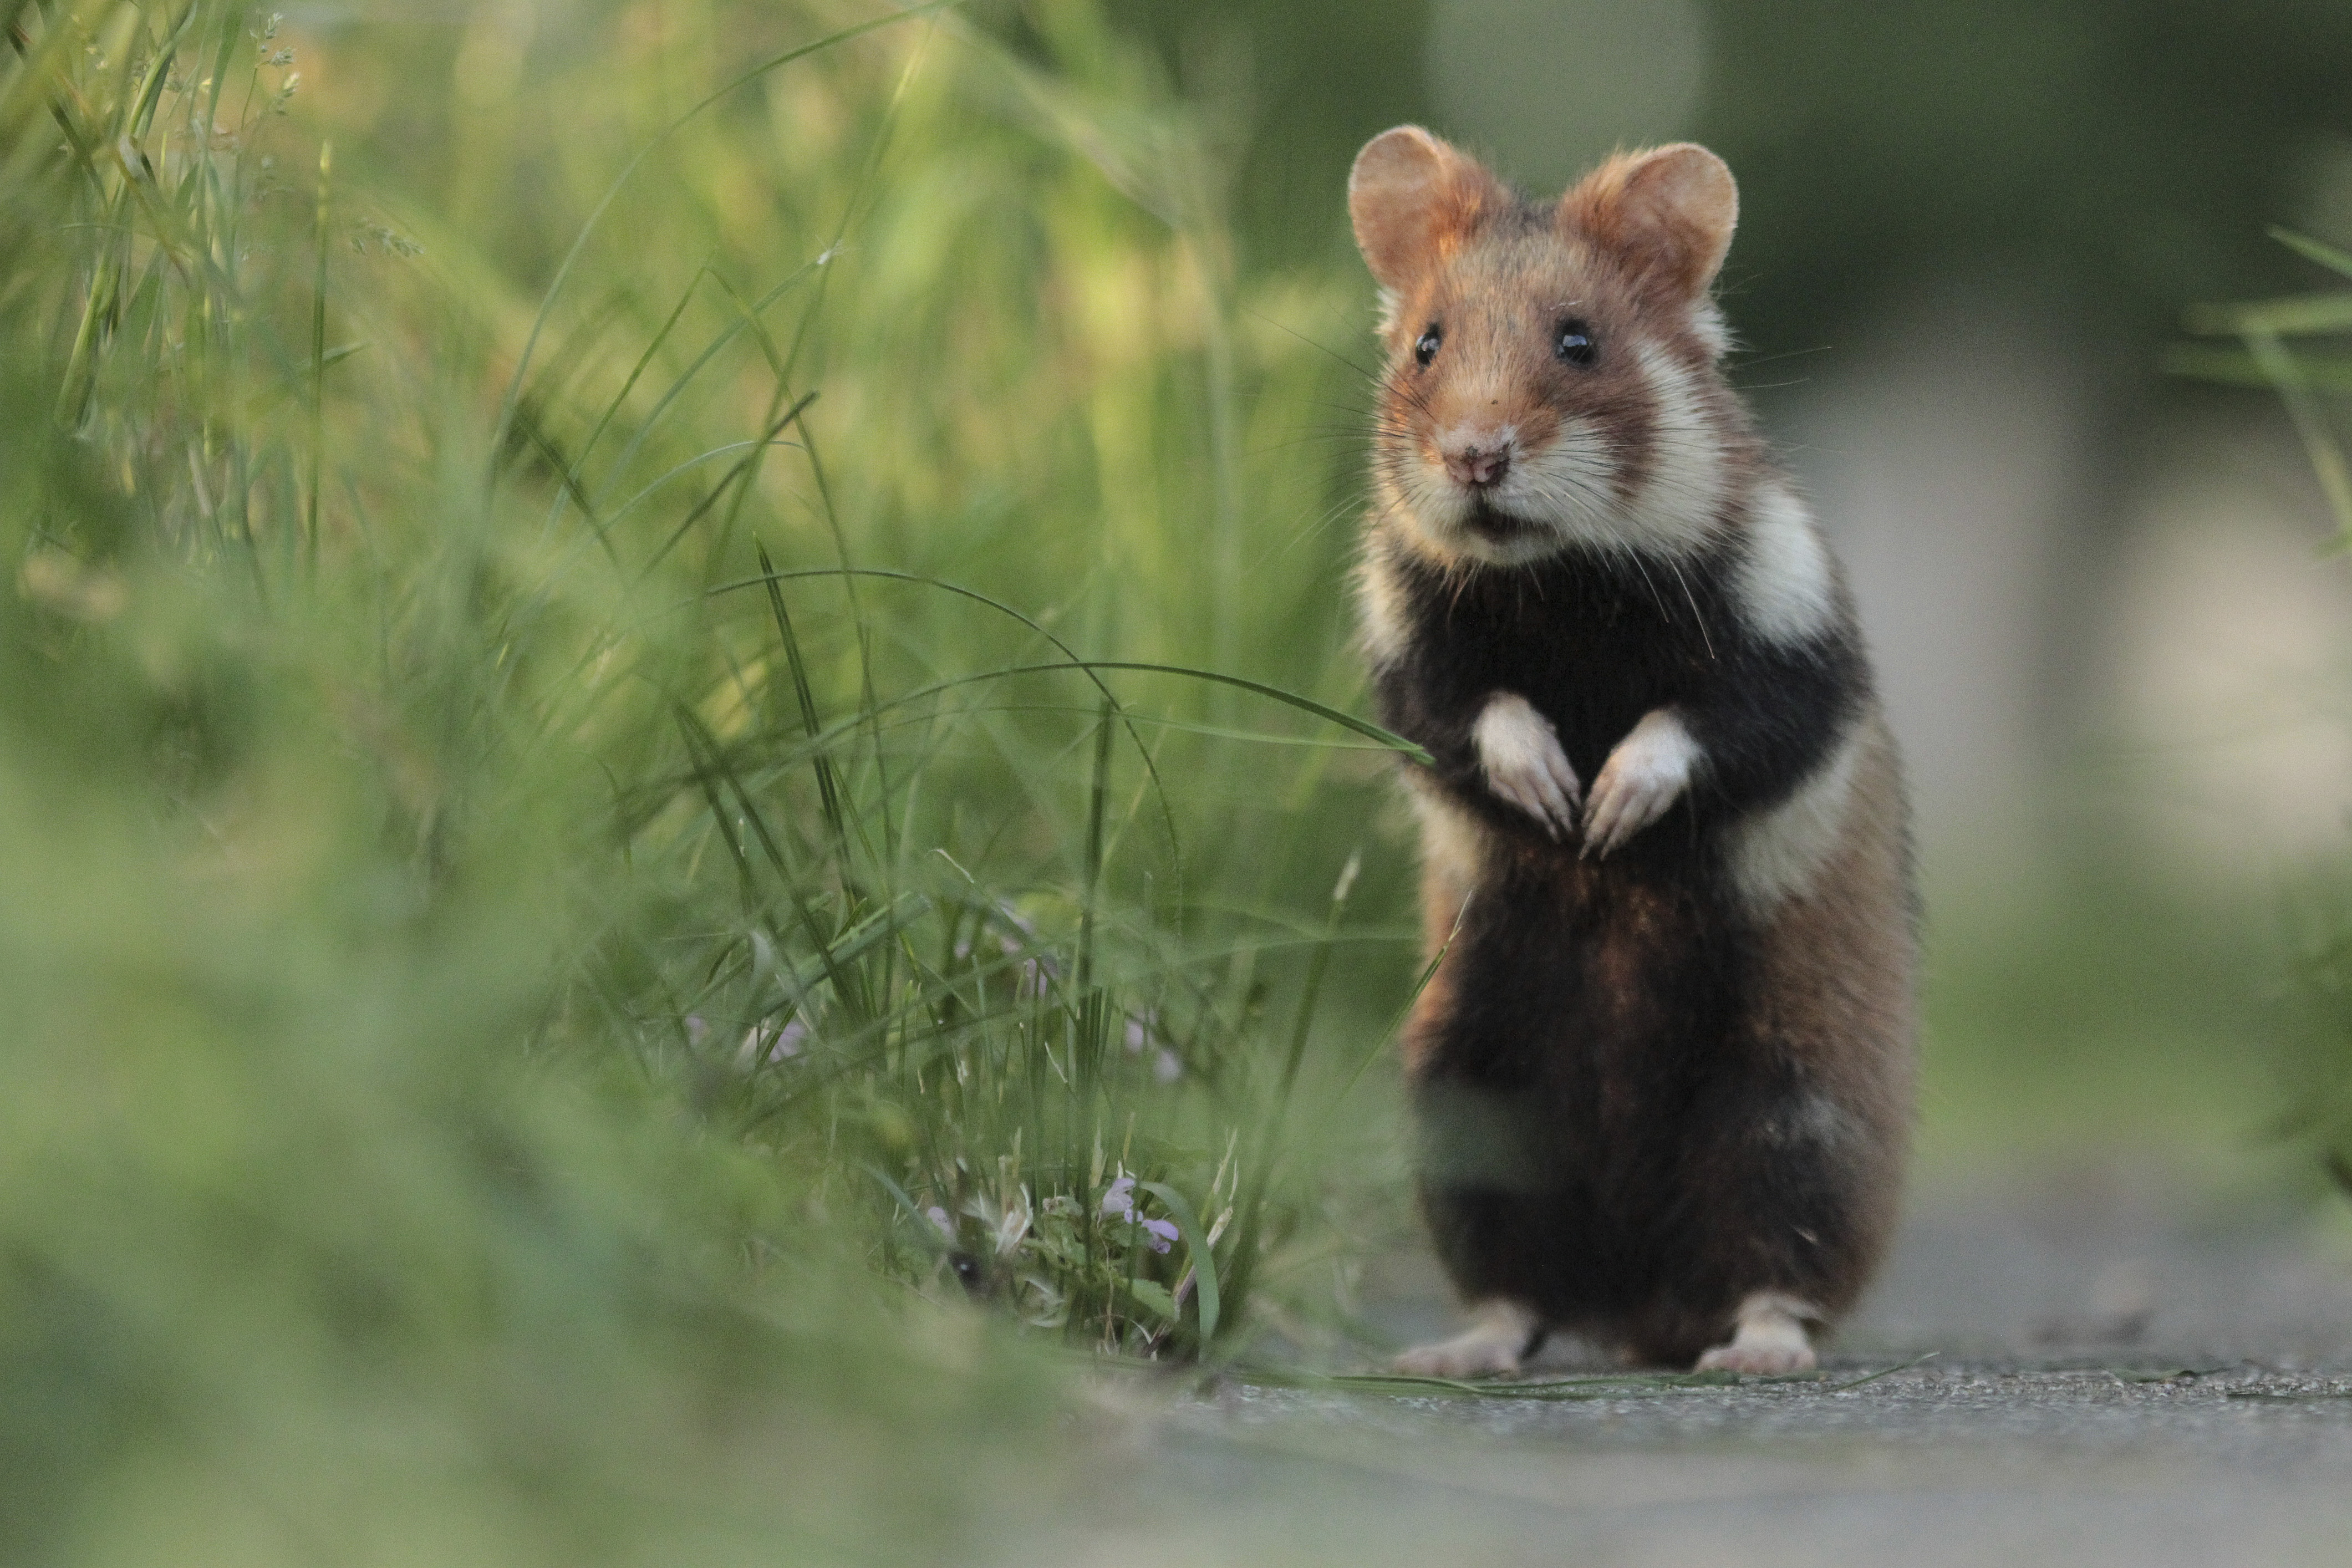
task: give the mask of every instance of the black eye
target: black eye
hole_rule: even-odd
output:
[[[1588,366],[1594,363],[1597,352],[1594,341],[1587,323],[1580,320],[1570,320],[1560,324],[1555,346],[1557,354],[1562,360],[1580,366]]]
[[[1442,342],[1442,334],[1438,326],[1433,322],[1416,342],[1414,352],[1417,363],[1425,367],[1431,363]]]

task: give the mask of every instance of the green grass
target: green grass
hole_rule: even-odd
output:
[[[919,1559],[1045,1489],[1066,1381],[1017,1335],[1150,1357],[1238,1354],[1264,1328],[1335,1324],[1349,1226],[1394,1201],[1379,1100],[1360,1087],[1413,977],[1381,735],[1361,722],[1343,605],[1355,374],[1316,342],[1353,342],[1360,300],[1320,276],[1236,281],[1205,132],[1085,5],[1039,7],[1013,48],[945,8],[712,6],[599,12],[526,79],[488,13],[458,29],[368,25],[300,37],[236,5],[95,4],[3,6],[15,47],[1,68],[0,305],[0,882],[8,1047],[0,1074],[0,1553],[19,1561],[531,1561],[732,1559],[781,1537],[808,1561]]]
[[[2168,365],[2176,373],[2233,384],[2265,386],[2277,394],[2292,422],[2331,513],[2333,558],[2352,548],[2352,474],[2340,437],[2342,398],[2352,389],[2352,360],[2343,342],[2352,332],[2352,289],[2336,289],[2251,303],[2200,306],[2189,313],[2187,329],[2207,340],[2235,339],[2231,347],[2210,341],[2174,349]],[[2294,1049],[2284,1062],[2287,1111],[2271,1121],[2277,1131],[2316,1152],[2319,1166],[2343,1193],[2352,1195],[2352,1019],[2346,1016],[2346,999],[2352,992],[2352,919],[2342,900],[2343,866],[2315,867],[2305,886],[2293,890],[2289,934],[2305,1013]],[[2352,279],[2352,255],[2303,235],[2273,227],[2273,237],[2335,279]],[[2339,558],[2315,569],[2343,570]]]

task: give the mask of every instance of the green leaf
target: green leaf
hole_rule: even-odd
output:
[[[1221,1302],[1218,1277],[1213,1255],[1189,1202],[1171,1185],[1159,1183],[1138,1183],[1139,1188],[1159,1198],[1172,1216],[1187,1247],[1195,1279],[1195,1290],[1199,1305],[1199,1342],[1203,1351],[1213,1342],[1219,1326]]]
[[[2245,344],[2259,368],[2277,387],[2334,515],[2339,542],[2352,543],[2352,470],[2314,399],[2300,366],[2273,335],[2255,331],[2247,334]]]
[[[1181,1311],[1171,1292],[1166,1287],[1154,1280],[1139,1278],[1127,1282],[1129,1293],[1138,1304],[1171,1324],[1181,1321]]]
[[[2168,374],[2229,385],[2274,390],[2276,386],[2250,353],[2241,348],[2179,345],[2167,351],[2160,363]],[[2313,391],[2336,395],[2352,395],[2352,355],[2315,355],[2305,352],[2294,356],[2305,385]]]
[[[2183,319],[2188,331],[2205,335],[2242,335],[2258,331],[2278,336],[2305,336],[2352,332],[2352,292],[2336,291],[2282,297],[2269,300],[2192,307]]]
[[[2268,231],[2271,237],[2315,263],[2348,278],[2352,278],[2352,255],[2281,226],[2273,226]]]

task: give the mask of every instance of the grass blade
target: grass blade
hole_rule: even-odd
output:
[[[2315,264],[2348,278],[2352,278],[2352,254],[2281,226],[2273,226],[2267,231],[2271,237]]]
[[[2253,330],[2245,335],[2246,346],[2256,363],[2278,390],[2335,518],[2337,548],[2352,548],[2352,472],[2347,471],[2345,456],[2305,381],[2301,367],[2273,333]]]
[[[2337,334],[2352,331],[2352,292],[2331,292],[2285,297],[2262,301],[2192,307],[2183,318],[2189,331],[2208,335],[2241,335],[2257,331],[2283,337]]]
[[[1223,1316],[1219,1279],[1214,1256],[1190,1203],[1171,1186],[1164,1183],[1138,1182],[1137,1189],[1153,1194],[1167,1207],[1187,1246],[1194,1279],[1197,1301],[1198,1342],[1203,1354],[1216,1338]]]
[[[784,66],[899,22],[933,14],[958,4],[961,0],[928,0],[922,4],[846,26],[814,41],[782,52],[753,66],[691,106],[651,139],[615,176],[572,240],[545,292],[503,396],[488,448],[495,453],[503,449],[540,336],[557,300],[587,243],[623,189],[649,156],[705,110],[749,83]]]
[[[309,493],[306,504],[305,531],[310,568],[315,572],[319,549],[325,432],[324,375],[327,366],[326,325],[330,218],[330,184],[332,157],[332,142],[322,140],[319,158],[315,223],[316,267],[312,292],[310,391],[310,466]]]
[[[1231,1254],[1230,1289],[1237,1310],[1245,1303],[1255,1277],[1264,1205],[1280,1157],[1282,1130],[1301,1065],[1340,920],[1361,868],[1361,850],[1353,850],[1332,891],[1322,938],[1313,947],[1272,1102],[1264,1111],[1265,1121],[1250,1172],[1248,1192],[1241,1201]]]
[[[842,877],[850,878],[852,866],[843,795],[830,757],[821,743],[823,730],[804,657],[762,542],[754,546],[766,578],[769,606],[787,663],[793,689],[804,729],[813,744],[809,760],[819,787],[821,809],[834,844]]]

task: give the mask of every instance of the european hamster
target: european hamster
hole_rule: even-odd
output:
[[[1811,1333],[1850,1308],[1885,1248],[1911,1118],[1916,916],[1904,787],[1843,580],[1810,513],[1720,371],[1728,335],[1710,293],[1738,216],[1735,182],[1717,156],[1690,143],[1612,157],[1554,202],[1525,202],[1474,160],[1416,126],[1379,135],[1357,157],[1348,193],[1356,237],[1381,290],[1384,347],[1360,587],[1363,637],[1383,721],[1435,759],[1403,770],[1421,826],[1425,940],[1444,955],[1406,1033],[1421,1204],[1444,1264],[1477,1320],[1467,1333],[1400,1356],[1401,1370],[1450,1377],[1513,1372],[1552,1329],[1573,1331],[1650,1363],[1774,1373],[1814,1365]]]

